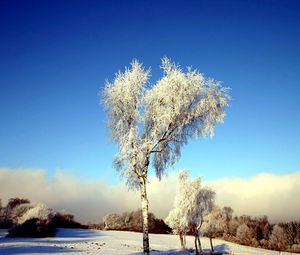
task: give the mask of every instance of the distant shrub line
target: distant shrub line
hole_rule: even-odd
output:
[[[237,216],[233,216],[233,209],[229,207],[224,207],[222,210],[222,216],[223,224],[218,224],[223,227],[217,227],[204,235],[208,237],[224,239],[224,240],[250,246],[281,251],[300,252],[300,221],[294,221],[283,223],[271,224],[266,216],[260,217],[252,217],[247,215]]]
[[[142,232],[142,213],[141,209],[130,212],[125,212],[121,214],[113,213],[107,214],[101,223],[85,225],[75,221],[74,215],[66,212],[56,212],[49,208],[43,204],[32,204],[28,199],[12,198],[8,200],[7,205],[3,207],[0,200],[0,228],[5,228],[9,229],[8,237],[50,237],[55,235],[57,228],[88,228],[104,230],[112,230]],[[229,207],[225,207],[221,210],[218,222],[218,226],[210,229],[210,231],[202,231],[202,235],[212,238],[219,238],[228,241],[250,246],[264,248],[281,251],[300,252],[300,221],[294,221],[283,223],[271,224],[266,216],[262,217],[253,217],[245,215],[239,216],[233,216],[233,209]],[[149,213],[149,233],[167,234],[172,233],[172,229],[161,219],[158,219],[153,213]],[[194,234],[191,230],[186,234]]]
[[[141,232],[143,231],[142,224],[142,211],[143,210],[139,209],[138,210],[130,212],[125,212],[121,214],[112,213],[107,215],[103,218],[102,228],[106,230],[113,230],[128,231]],[[171,228],[167,225],[165,223],[162,219],[158,219],[153,213],[149,213],[148,215],[149,221],[149,233],[155,233],[164,234],[171,233]]]
[[[0,228],[5,228],[9,229],[8,237],[50,237],[54,236],[56,232],[56,228],[87,228],[87,226],[81,224],[75,221],[73,215],[69,213],[65,212],[56,212],[49,208],[44,204],[31,204],[28,199],[11,198],[5,207],[2,207],[0,199]]]

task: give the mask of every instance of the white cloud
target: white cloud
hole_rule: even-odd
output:
[[[238,178],[230,179],[222,179],[211,182],[211,184],[215,189],[217,193],[217,201],[221,206],[229,205],[233,208],[237,215],[246,214],[254,216],[258,216],[267,215],[271,221],[275,222],[277,221],[300,220],[300,205],[299,201],[300,191],[300,172],[294,172],[294,173],[282,175],[276,175],[268,173],[262,173],[249,179],[242,179]]]
[[[16,169],[0,168],[0,198],[7,200],[8,198],[17,197],[27,198],[34,202],[43,202],[56,210],[66,209],[74,214],[78,220],[85,221],[90,221],[97,222],[107,213],[117,211],[123,211],[135,209],[138,205],[138,197],[132,192],[128,192],[124,185],[113,186],[109,186],[100,181],[90,182],[85,182],[76,177],[72,176],[61,171],[57,171],[52,180],[47,180],[47,174],[45,170],[25,169]]]
[[[85,222],[89,221],[98,222],[106,214],[110,212],[119,212],[135,210],[140,204],[138,192],[130,191],[121,183],[115,186],[110,186],[103,182],[99,181],[87,182],[62,171],[57,171],[53,179],[48,181],[46,171],[39,169],[18,169],[0,168],[0,198],[7,200],[8,198],[17,197],[27,198],[34,202],[45,202],[48,206],[58,210],[65,209],[73,213],[78,220]],[[222,206],[231,206],[238,215],[243,214],[247,214],[257,216],[264,215],[268,215],[271,220],[288,220],[295,219],[299,220],[300,210],[300,206],[297,199],[300,194],[300,172],[278,176],[271,174],[260,174],[249,179],[221,179],[207,183],[217,191],[217,202]],[[176,173],[171,173],[160,182],[154,177],[149,178],[148,192],[150,203],[150,211],[154,212],[158,217],[165,218],[172,206],[177,184],[176,177]]]

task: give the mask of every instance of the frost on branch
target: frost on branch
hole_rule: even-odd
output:
[[[26,211],[26,213],[21,216],[18,220],[18,224],[21,224],[30,219],[36,218],[40,220],[49,220],[52,215],[52,210],[42,203],[38,203],[33,207]]]
[[[131,64],[131,68],[126,68],[125,73],[118,72],[113,83],[106,82],[106,86],[103,92],[103,101],[108,113],[108,125],[111,131],[111,138],[117,142],[119,148],[119,152],[115,159],[115,165],[117,170],[121,171],[122,175],[126,177],[129,185],[136,185],[138,175],[137,169],[141,169],[145,160],[142,152],[143,148],[140,126],[143,119],[142,112],[144,95],[146,90],[145,86],[148,81],[150,75],[150,71],[144,69],[141,63],[135,60]]]
[[[212,79],[206,79],[199,71],[189,68],[185,72],[176,64],[167,58],[163,58],[161,67],[163,71],[163,77],[152,86],[146,86],[149,80],[150,70],[146,70],[136,59],[131,63],[131,67],[117,73],[113,82],[107,82],[102,94],[108,117],[108,125],[111,131],[111,136],[118,146],[118,153],[115,159],[115,166],[127,180],[129,186],[137,186],[140,177],[146,179],[150,160],[155,170],[157,177],[161,178],[167,166],[174,164],[180,156],[181,147],[187,143],[188,139],[206,135],[213,136],[213,131],[216,124],[222,122],[225,116],[225,110],[229,100],[228,90],[220,86],[219,82]]]
[[[280,251],[286,249],[287,245],[288,242],[286,233],[282,227],[278,225],[275,225],[273,228],[272,232],[270,236],[269,242],[270,248],[275,249]]]
[[[237,228],[237,232],[236,236],[238,241],[242,244],[247,244],[251,243],[252,236],[253,234],[251,233],[251,229],[247,226],[248,225],[244,223]]]
[[[213,243],[212,244],[212,239],[216,237],[216,235],[223,233],[226,226],[226,220],[225,216],[223,212],[218,206],[214,206],[213,210],[208,214],[204,217],[203,222],[201,229],[201,233],[206,236],[210,238],[211,251],[213,254],[214,250]]]
[[[201,230],[202,234],[214,239],[215,235],[221,235],[226,227],[226,220],[224,216],[223,211],[217,206],[215,206],[211,212],[205,216]]]
[[[195,236],[195,243],[199,241],[199,246],[195,247],[201,249],[199,236],[199,232],[204,221],[204,217],[210,213],[213,209],[214,203],[215,192],[209,188],[202,185],[201,178],[197,178],[193,180],[189,180],[188,172],[184,171],[179,174],[179,183],[178,190],[176,194],[174,204],[174,208],[170,212],[165,222],[172,228],[174,234],[178,234],[180,239],[181,248],[185,248],[185,241],[184,241],[186,233],[189,231]]]
[[[55,232],[55,228],[51,221],[53,215],[52,210],[48,208],[45,204],[40,203],[38,204],[25,207],[22,204],[18,213],[21,217],[16,218],[17,224],[12,227],[9,231],[8,236],[11,237],[45,237],[54,236]]]

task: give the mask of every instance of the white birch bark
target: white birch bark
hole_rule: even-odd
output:
[[[149,235],[148,216],[148,203],[146,187],[146,183],[145,179],[141,177],[140,180],[140,189],[141,195],[142,213],[143,231],[143,251],[145,255],[146,255],[150,254],[149,249]]]

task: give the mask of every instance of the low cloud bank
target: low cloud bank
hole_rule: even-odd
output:
[[[62,171],[57,171],[54,177],[51,181],[47,181],[47,171],[40,169],[20,169],[0,168],[0,196],[4,201],[9,198],[16,197],[27,198],[34,202],[43,202],[56,210],[60,210],[64,209],[74,214],[77,220],[84,222],[99,222],[106,213],[115,212],[131,211],[139,208],[140,204],[139,196],[138,192],[133,191],[129,191],[125,185],[121,183],[115,186],[111,186],[101,181],[85,182],[74,176],[67,174]],[[256,216],[266,215],[273,221],[300,220],[300,203],[297,202],[300,195],[300,172],[296,172],[292,174],[276,175],[263,173],[248,179],[222,179],[209,182],[207,184],[215,189],[217,194],[217,203],[221,206],[231,206],[238,215],[245,214]],[[148,186],[148,192],[150,203],[150,211],[154,212],[158,217],[165,218],[172,206],[177,184],[176,173],[171,173],[160,182],[154,177],[150,177],[150,182]]]
[[[281,175],[277,175],[266,173],[262,173],[249,179],[223,179],[214,181],[211,183],[217,193],[217,201],[221,206],[230,205],[234,210],[237,215],[247,214],[253,216],[258,216],[267,215],[272,222],[295,220],[300,220],[300,205],[299,201],[300,191],[300,171],[289,174]]]

